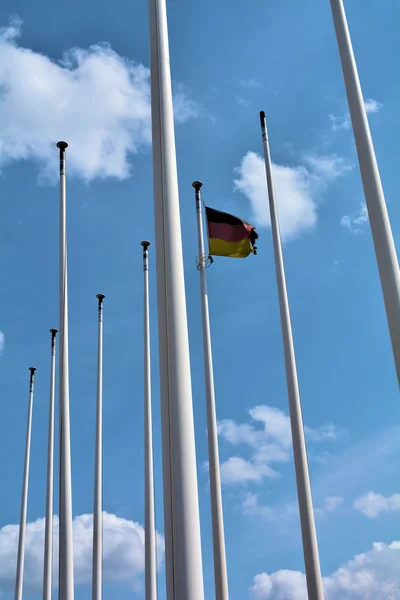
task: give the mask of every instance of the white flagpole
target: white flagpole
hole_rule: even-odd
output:
[[[313,508],[301,406],[289,306],[285,275],[278,216],[274,192],[270,154],[265,113],[261,111],[260,115],[267,181],[272,234],[280,311],[286,373],[295,468],[304,557],[308,594],[309,600],[323,600],[323,590]]]
[[[204,361],[207,419],[209,466],[213,540],[215,594],[216,600],[228,600],[228,586],[223,514],[218,444],[218,439],[215,398],[209,311],[206,275],[206,259],[204,247],[202,212],[202,204],[200,191],[202,184],[199,180],[192,183],[195,189],[199,253],[198,264],[200,275],[200,283],[202,315]]]
[[[103,348],[103,302],[105,295],[100,293],[96,296],[98,299],[98,351],[97,374],[97,397],[96,420],[96,437],[95,460],[94,504],[93,521],[93,556],[92,579],[92,600],[102,600],[102,563],[103,529],[102,506],[102,410]]]
[[[34,379],[35,367],[29,367],[30,375],[29,398],[25,453],[23,481],[20,521],[18,547],[16,576],[15,593],[14,600],[22,600],[24,569],[25,547],[26,526],[28,494],[30,455],[31,439],[32,419],[34,384]]]
[[[366,202],[384,299],[398,381],[400,386],[400,278],[398,261],[376,158],[356,64],[345,12],[342,0],[331,0],[331,6],[350,112]]]
[[[156,543],[155,520],[154,497],[153,451],[152,432],[151,380],[150,332],[149,299],[148,262],[148,249],[150,242],[142,240],[143,254],[144,290],[144,443],[145,465],[145,600],[157,600],[156,551]]]
[[[163,180],[160,168],[162,163],[161,150],[161,138],[160,134],[161,120],[159,104],[160,87],[157,73],[159,69],[158,46],[152,39],[158,35],[156,7],[155,3],[148,0],[150,41],[152,123],[153,180],[154,192],[154,206],[158,208],[154,211],[156,243],[156,264],[158,319],[159,359],[159,369],[161,412],[162,446],[164,520],[166,588],[167,600],[172,600],[174,596],[173,550],[172,515],[172,470],[171,447],[171,426],[169,410],[169,379],[167,359],[167,310],[166,287],[165,252],[163,204]]]
[[[203,600],[204,596],[194,429],[185,292],[174,129],[166,6],[165,0],[148,0],[150,37],[152,125],[154,194],[159,334],[160,382],[162,418],[164,505],[167,600]]]
[[[59,530],[59,600],[74,600],[73,546],[72,511],[71,463],[70,444],[69,377],[68,334],[68,301],[67,278],[66,205],[66,160],[65,151],[68,146],[67,142],[61,141],[56,144],[60,151],[60,326],[59,394],[60,432],[60,489]]]
[[[53,492],[54,470],[54,413],[55,391],[56,346],[56,339],[57,329],[51,329],[51,357],[50,380],[49,420],[48,431],[48,447],[47,470],[46,507],[45,532],[44,559],[43,588],[43,600],[51,600],[52,596],[52,581],[53,549]]]

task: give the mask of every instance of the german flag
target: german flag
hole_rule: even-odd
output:
[[[207,207],[206,208],[206,213],[209,243],[209,251],[210,255],[237,258],[245,258],[251,253],[256,254],[257,247],[254,245],[258,235],[255,231],[255,227],[243,220],[230,214],[226,213]]]

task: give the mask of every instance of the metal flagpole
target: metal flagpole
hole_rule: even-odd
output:
[[[222,502],[218,442],[217,422],[216,415],[213,368],[207,286],[206,275],[206,257],[204,249],[202,214],[202,204],[200,191],[202,184],[199,180],[192,183],[195,189],[199,253],[198,264],[200,275],[200,283],[202,314],[204,360],[207,415],[209,467],[213,539],[215,593],[216,600],[228,600],[228,586]]]
[[[158,307],[161,409],[162,413],[164,506],[167,600],[203,600],[204,596],[194,430],[183,263],[175,145],[166,7],[165,0],[148,0],[150,37],[152,125],[154,196]]]
[[[103,529],[102,506],[102,404],[103,338],[103,302],[105,295],[100,293],[96,296],[98,299],[98,348],[97,371],[97,397],[96,420],[96,437],[95,460],[94,502],[93,523],[93,557],[92,580],[92,600],[102,600],[102,561]]]
[[[25,453],[23,481],[20,521],[18,545],[17,566],[16,573],[15,596],[15,600],[22,600],[23,583],[24,573],[25,544],[27,509],[29,476],[30,454],[31,439],[32,419],[34,384],[34,379],[35,367],[29,367],[30,375],[29,398]]]
[[[157,600],[156,555],[156,543],[154,497],[153,453],[152,426],[151,385],[150,329],[149,301],[148,258],[148,253],[149,241],[142,241],[143,253],[144,288],[144,444],[145,466],[145,600]]]
[[[56,144],[60,151],[60,326],[59,390],[60,436],[60,476],[59,541],[59,600],[74,600],[73,547],[72,512],[71,466],[70,443],[69,378],[68,335],[68,302],[67,279],[67,253],[66,230],[66,160],[65,151],[68,146],[67,142],[61,141]]]
[[[54,413],[55,391],[56,346],[56,335],[58,330],[54,328],[50,330],[51,334],[51,357],[50,380],[49,420],[48,431],[48,446],[47,469],[46,509],[45,532],[44,557],[43,588],[43,600],[51,600],[52,596],[52,581],[53,549],[53,492],[54,470]]]
[[[159,368],[161,411],[163,486],[164,515],[165,561],[167,600],[174,599],[173,549],[172,518],[172,479],[170,415],[169,406],[169,380],[167,358],[167,312],[166,289],[165,252],[163,202],[163,180],[160,168],[162,161],[161,155],[160,116],[160,103],[158,99],[160,94],[159,78],[157,74],[159,70],[158,47],[152,40],[158,33],[156,10],[156,5],[148,0],[150,43],[152,122],[153,181],[154,191],[154,204],[157,208],[154,213],[155,224],[156,246],[156,265],[158,312]]]
[[[323,591],[311,491],[301,407],[290,315],[278,218],[272,176],[271,162],[265,114],[263,110],[260,115],[268,191],[270,214],[280,311],[288,394],[295,469],[305,565],[308,594],[309,600],[323,600]]]
[[[400,386],[400,278],[398,262],[379,172],[361,88],[345,12],[342,0],[331,0],[331,6],[350,112],[366,202],[385,305],[399,386]]]

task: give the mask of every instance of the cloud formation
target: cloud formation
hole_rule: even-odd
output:
[[[345,130],[349,130],[351,127],[351,120],[349,112],[346,112],[340,116],[336,116],[332,114],[329,115],[331,126],[332,131]],[[379,112],[383,108],[383,104],[374,99],[367,99],[364,104],[367,114],[374,114]]]
[[[369,222],[367,207],[365,203],[366,202],[362,202],[359,210],[355,213],[351,215],[346,215],[342,217],[341,222],[341,226],[346,229],[350,232],[356,235],[362,233],[364,226]]]
[[[274,164],[272,165],[276,198],[277,202],[282,240],[287,241],[295,238],[302,233],[310,231],[315,227],[317,220],[317,198],[330,182],[347,172],[351,167],[341,158],[335,155],[329,156],[312,156],[308,155],[304,157],[305,166],[292,167]],[[270,227],[270,218],[264,160],[256,153],[249,151],[243,158],[240,164],[235,170],[237,177],[234,181],[235,190],[242,192],[250,201],[256,226]]]
[[[378,102],[374,99],[369,99],[365,101],[365,106],[366,112],[370,114],[377,113],[383,108],[383,104]]]
[[[139,523],[127,520],[105,512],[103,516],[103,580],[119,583],[138,591],[142,590],[142,576],[144,572],[144,529]],[[73,524],[74,546],[74,567],[75,585],[80,586],[89,585],[91,581],[93,516],[86,514],[75,517]],[[24,589],[28,592],[37,592],[41,590],[43,573],[43,555],[45,519],[41,519],[26,525],[26,543]],[[8,525],[0,529],[0,593],[12,589],[15,583],[15,575],[19,525]],[[58,576],[57,562],[58,558],[58,517],[54,516],[54,528],[53,585],[57,586]],[[164,554],[164,542],[162,536],[157,535],[158,565],[162,562]]]
[[[400,571],[399,567],[400,555],[400,542],[396,541],[390,544],[375,543],[370,551],[357,555],[354,559],[349,561],[330,576],[323,578],[325,600],[400,600]],[[306,582],[304,574],[298,571],[280,570],[270,575],[266,573],[256,575],[250,593],[252,600],[307,600]]]
[[[244,446],[251,455],[246,459],[240,456],[233,456],[221,464],[221,478],[225,485],[243,484],[248,482],[259,483],[266,477],[278,477],[279,473],[269,466],[273,463],[286,462],[290,460],[292,443],[290,417],[278,408],[265,405],[259,405],[249,410],[251,423],[238,423],[229,419],[218,421],[218,430],[219,436],[232,446]],[[339,433],[333,423],[317,428],[304,427],[307,439],[311,442],[318,442],[334,440]]]
[[[0,168],[10,162],[29,159],[34,159],[39,163],[42,177],[52,180],[57,176],[58,155],[55,143],[64,138],[69,144],[67,156],[69,173],[88,181],[97,178],[111,177],[121,179],[128,177],[130,171],[129,156],[149,147],[151,142],[150,71],[145,66],[120,56],[107,44],[93,45],[87,49],[75,48],[66,51],[60,61],[56,62],[43,54],[21,47],[18,43],[21,27],[20,21],[15,20],[7,27],[0,29]],[[179,123],[198,116],[197,104],[188,98],[182,86],[178,86],[174,100],[175,116]]]
[[[356,499],[353,505],[353,508],[370,518],[374,518],[378,516],[382,513],[395,512],[400,512],[400,494],[398,493],[388,497],[370,491],[370,492]]]
[[[234,456],[230,458],[221,465],[221,476],[222,482],[226,485],[230,485],[241,484],[245,482],[250,482],[261,483],[264,477],[270,477],[274,478],[280,475],[267,464],[260,463],[256,463],[246,460],[241,457]]]

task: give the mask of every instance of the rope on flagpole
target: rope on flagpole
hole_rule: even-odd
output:
[[[206,269],[210,267],[214,262],[214,261],[210,253],[202,253],[201,255],[197,255],[195,259],[196,267],[198,271],[202,268]],[[199,189],[199,191],[200,199],[202,203],[202,204],[206,215],[206,208],[207,208],[204,201],[203,195]],[[206,228],[207,232],[207,241],[209,244],[208,228],[209,227]]]

